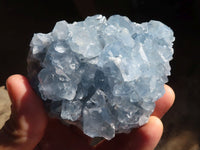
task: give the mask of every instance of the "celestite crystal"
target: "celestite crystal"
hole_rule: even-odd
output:
[[[109,140],[113,138],[116,133],[128,132],[132,129],[144,125],[153,111],[155,106],[155,101],[161,97],[165,92],[164,85],[167,81],[167,76],[170,75],[170,67],[169,62],[172,58],[173,52],[173,43],[174,39],[173,32],[169,27],[158,21],[152,21],[139,24],[132,22],[126,17],[118,15],[111,16],[107,19],[101,15],[96,15],[88,18],[83,21],[70,24],[65,21],[57,22],[52,32],[47,34],[39,33],[34,35],[30,45],[31,49],[28,58],[28,76],[31,83],[36,92],[41,96],[48,111],[53,116],[59,118],[68,124],[72,124],[81,128],[85,134],[91,137],[103,137]]]

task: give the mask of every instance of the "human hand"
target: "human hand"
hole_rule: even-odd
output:
[[[156,107],[148,123],[141,127],[137,129],[133,129],[130,134],[117,134],[115,138],[110,141],[104,140],[94,147],[90,146],[91,138],[85,135],[77,128],[73,126],[67,126],[62,124],[59,120],[55,119],[49,119],[45,111],[41,100],[34,92],[30,86],[27,80],[24,76],[20,75],[14,75],[9,77],[7,81],[7,87],[12,103],[11,111],[12,110],[10,119],[6,123],[0,132],[0,150],[41,150],[56,150],[54,149],[63,150],[93,150],[91,149],[100,150],[153,150],[158,143],[161,137],[163,131],[163,127],[162,123],[160,119],[169,109],[172,105],[174,101],[175,97],[173,90],[169,86],[165,85],[166,92],[164,96],[157,101],[156,102]]]

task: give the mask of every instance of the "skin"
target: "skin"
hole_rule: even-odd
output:
[[[168,111],[174,102],[175,96],[173,90],[169,86],[165,85],[166,94],[156,102],[156,106],[155,110],[150,118],[148,123],[141,127],[133,130],[130,134],[118,134],[115,138],[110,141],[104,140],[94,147],[90,146],[91,138],[85,135],[77,128],[73,126],[67,126],[62,124],[59,120],[53,119],[49,119],[43,107],[41,99],[36,95],[30,86],[27,80],[24,76],[20,75],[13,75],[7,79],[7,87],[12,103],[12,114],[10,118],[3,127],[0,131],[0,150],[41,150],[56,150],[54,149],[63,150],[95,150],[93,149],[100,150],[153,150],[158,143],[162,135],[163,131],[163,125],[161,121],[162,116]]]

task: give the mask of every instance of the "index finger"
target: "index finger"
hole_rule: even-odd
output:
[[[170,86],[166,85],[164,86],[165,90],[165,94],[160,99],[156,101],[156,106],[154,112],[153,111],[152,116],[157,116],[158,118],[162,118],[166,112],[170,109],[173,104],[175,99],[175,95],[173,90]]]

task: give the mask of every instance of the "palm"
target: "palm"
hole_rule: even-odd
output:
[[[41,149],[50,150],[56,150],[54,149],[65,150],[71,149],[76,150],[89,150],[93,149],[100,150],[124,150],[139,149],[137,148],[142,146],[141,145],[145,146],[144,142],[151,143],[149,140],[151,140],[152,136],[153,135],[151,135],[148,140],[148,134],[147,136],[144,130],[148,130],[148,128],[150,128],[150,132],[155,130],[153,129],[159,130],[158,124],[154,124],[154,127],[152,123],[152,121],[144,127],[138,129],[134,129],[131,133],[127,134],[120,134],[116,135],[116,137],[110,141],[105,140],[101,142],[97,145],[95,146],[91,146],[90,144],[92,139],[85,135],[77,128],[73,126],[67,126],[61,123],[59,120],[55,119],[49,119],[49,122],[44,135],[41,141],[38,145],[37,148]]]
[[[72,149],[75,150],[85,149],[86,150],[90,150],[90,147],[89,142],[90,138],[83,134],[82,133],[80,130],[75,127],[71,126],[67,126],[61,123],[59,120],[55,119],[49,119],[49,122],[47,126],[45,134],[41,141],[38,145],[38,147],[42,149],[55,150],[55,149],[62,150]]]

